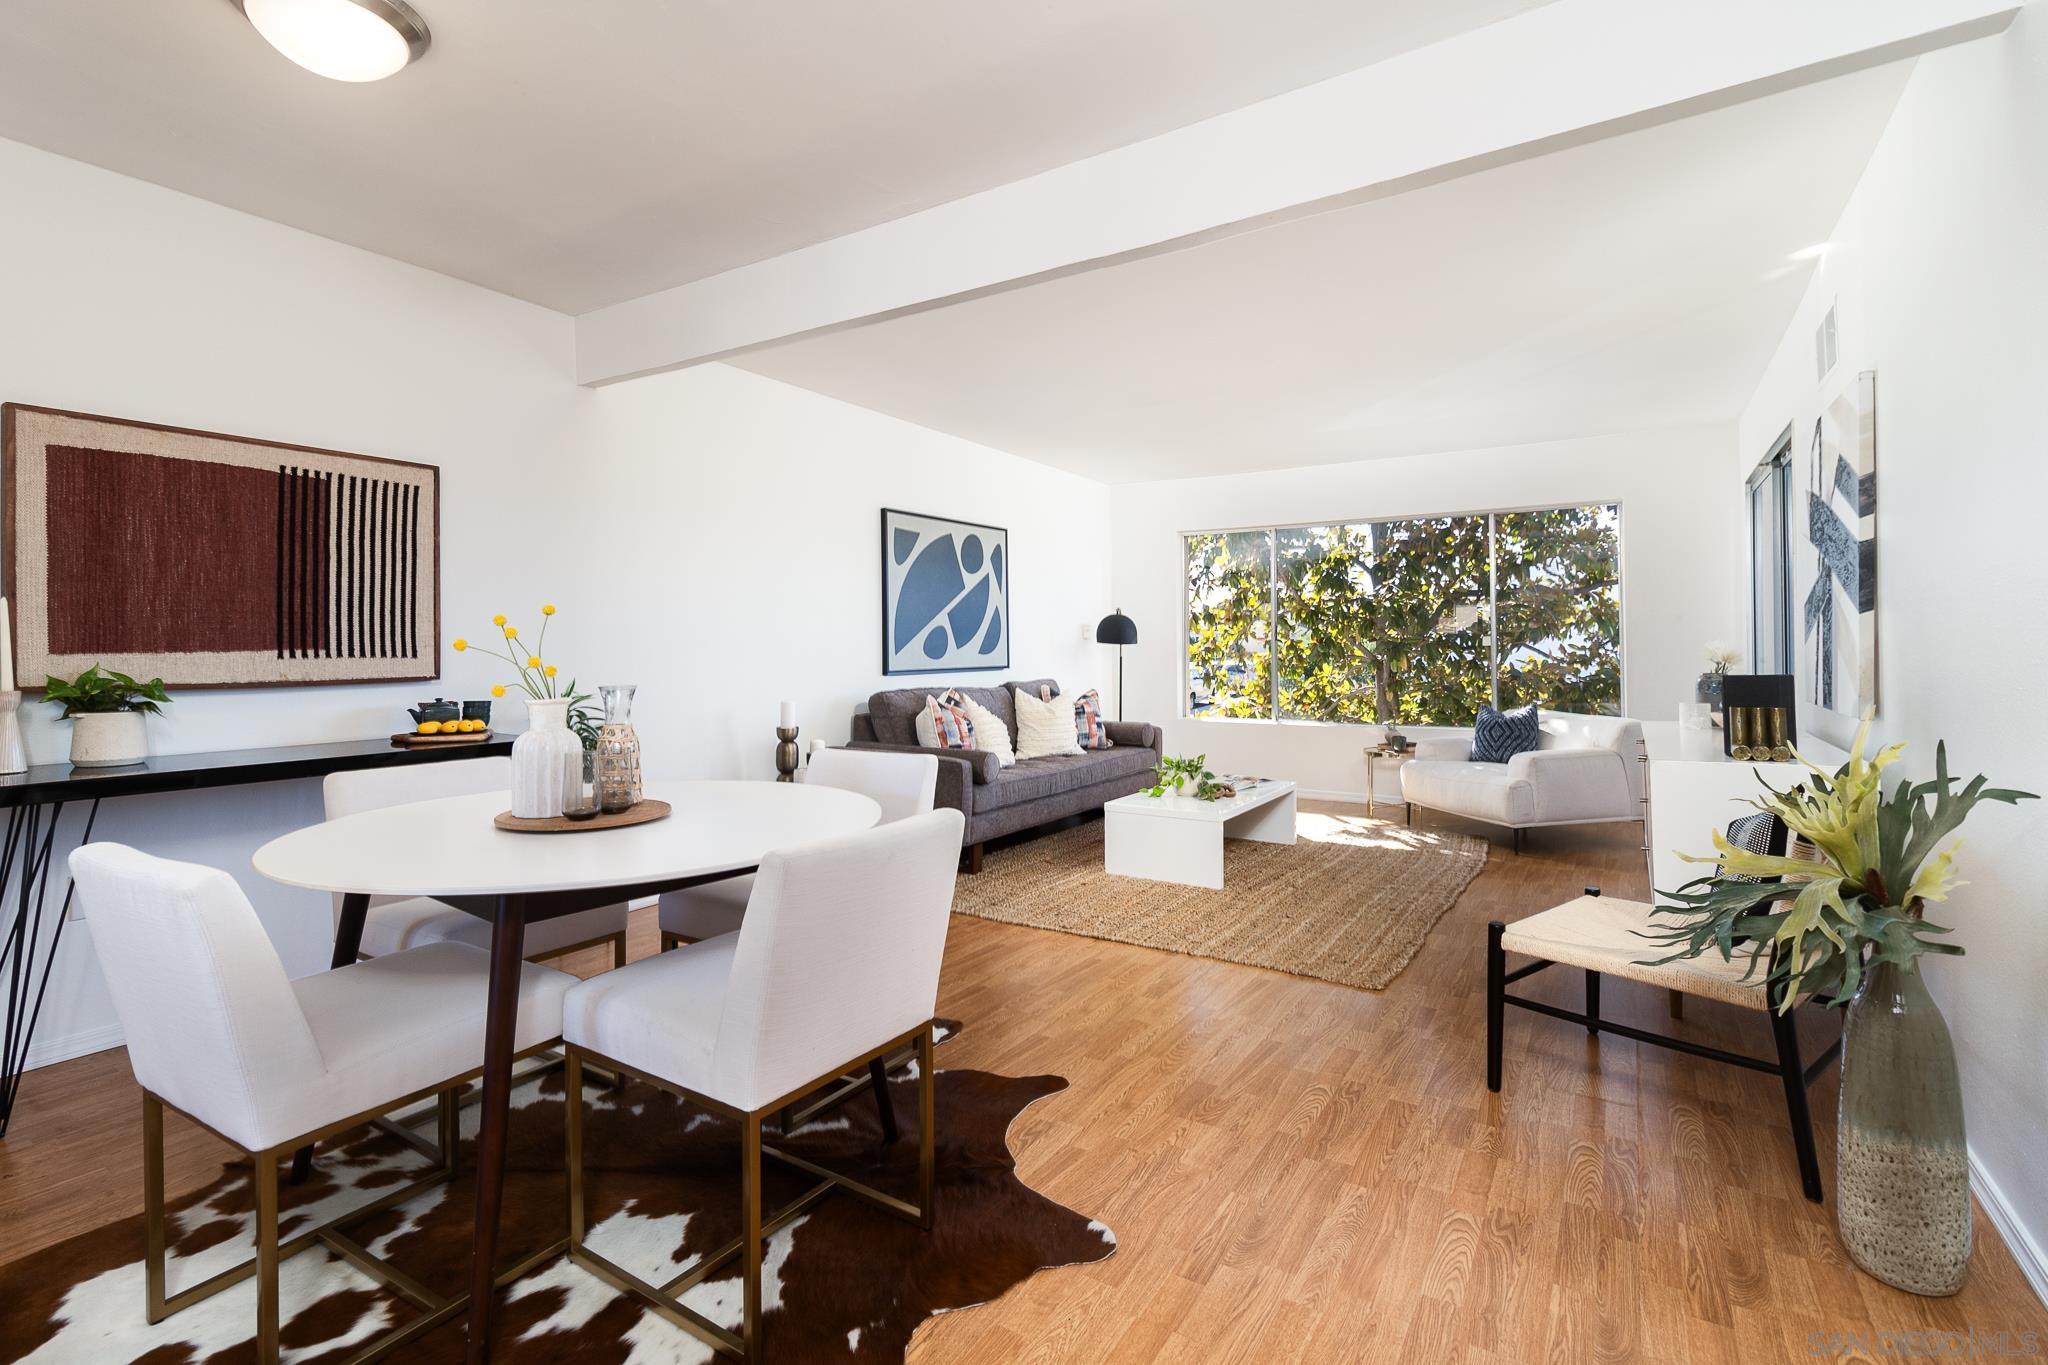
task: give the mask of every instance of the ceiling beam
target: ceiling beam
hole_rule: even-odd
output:
[[[1387,195],[2000,32],[2020,7],[2012,0],[1557,0],[1521,15],[1254,105],[909,216],[578,317],[578,380],[597,385],[723,358],[780,340],[857,324],[1160,252]]]

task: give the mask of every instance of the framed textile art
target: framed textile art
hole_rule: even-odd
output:
[[[4,557],[14,618],[16,677],[31,690],[47,675],[72,676],[95,664],[182,688],[336,684],[425,680],[439,677],[439,467],[9,403],[0,409],[0,447],[4,447]]]
[[[1005,529],[889,509],[882,510],[883,672],[888,675],[1003,669],[1010,666],[1009,555]]]

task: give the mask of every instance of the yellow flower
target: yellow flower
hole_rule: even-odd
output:
[[[504,634],[507,639],[516,639],[518,634],[517,628],[512,626],[504,626]]]
[[[492,623],[497,626],[503,627],[506,623],[507,619],[504,614],[495,614],[492,619]]]
[[[541,609],[544,616],[551,616],[556,614],[556,607],[551,604],[545,604]]]
[[[460,652],[465,651],[469,645],[465,638],[458,637],[452,642],[452,646],[455,651]]]
[[[505,685],[501,684],[497,684],[490,687],[491,695],[495,698],[502,698],[506,693],[507,689]]]
[[[557,667],[552,665],[547,665],[544,670],[545,675],[551,678],[557,676]]]
[[[542,659],[538,656],[530,656],[527,662],[528,667],[533,668],[538,668],[542,666]]]

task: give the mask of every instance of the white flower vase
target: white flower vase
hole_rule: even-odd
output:
[[[128,765],[142,762],[149,756],[144,714],[137,711],[114,711],[95,713],[83,713],[72,717],[71,763],[76,767],[99,767]]]
[[[512,814],[519,818],[552,818],[563,814],[564,798],[574,765],[580,764],[583,745],[567,725],[568,699],[528,701],[529,729],[514,742],[512,753]]]

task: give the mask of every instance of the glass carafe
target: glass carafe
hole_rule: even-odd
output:
[[[598,689],[606,716],[596,746],[601,807],[605,813],[621,812],[638,803],[642,796],[641,745],[629,719],[637,685],[603,685]]]

